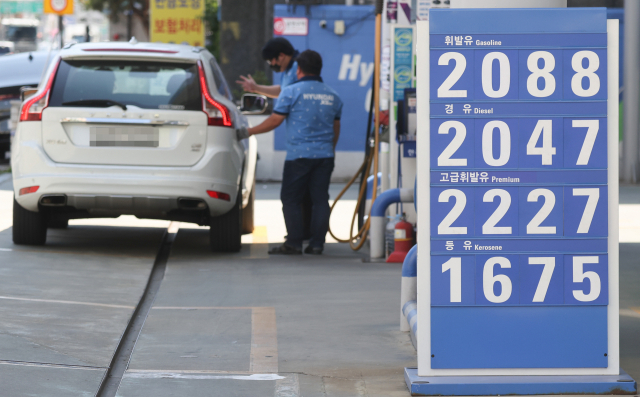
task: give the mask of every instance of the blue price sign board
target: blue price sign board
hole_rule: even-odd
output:
[[[417,101],[417,152],[429,154],[418,158],[418,322],[418,375],[603,375],[619,373],[618,329],[618,21],[607,21],[605,8],[573,9],[466,9],[432,10],[430,22],[418,22]]]

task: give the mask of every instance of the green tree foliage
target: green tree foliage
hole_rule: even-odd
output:
[[[204,20],[206,28],[206,47],[219,61],[220,49],[220,37],[219,32],[220,32],[218,16],[218,11],[219,7],[218,0],[206,0],[205,5],[205,11]]]

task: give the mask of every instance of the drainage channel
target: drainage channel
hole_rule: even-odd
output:
[[[154,302],[165,274],[166,267],[172,245],[179,229],[179,222],[171,222],[168,228],[163,235],[162,242],[154,263],[150,276],[143,294],[124,333],[113,357],[108,370],[95,397],[115,397],[123,376],[128,366],[138,338]]]

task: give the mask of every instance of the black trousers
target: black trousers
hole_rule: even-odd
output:
[[[311,213],[309,246],[323,248],[328,228],[330,211],[328,190],[331,176],[334,166],[334,158],[312,159],[303,158],[294,160],[285,161],[281,191],[281,199],[283,206],[283,213],[288,234],[286,240],[287,245],[294,247],[301,248],[304,237],[303,203],[305,194],[309,194],[311,201]]]
[[[303,228],[303,240],[309,240],[311,236],[311,228],[312,208],[313,206],[310,193],[308,189],[303,198],[302,206]]]

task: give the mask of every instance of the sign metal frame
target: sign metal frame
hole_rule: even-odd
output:
[[[604,368],[493,368],[463,369],[433,369],[431,363],[431,279],[430,256],[431,252],[430,167],[430,51],[429,21],[417,21],[417,28],[417,137],[417,152],[423,154],[417,157],[418,174],[417,178],[418,216],[418,244],[417,305],[419,310],[417,335],[418,343],[418,376],[493,376],[508,375],[512,376],[553,375],[620,375],[619,356],[619,261],[618,176],[619,161],[618,152],[618,69],[619,24],[617,20],[607,20],[606,30],[607,36],[607,127],[608,165],[607,169],[608,205],[608,281],[609,301],[607,306],[608,366]]]

